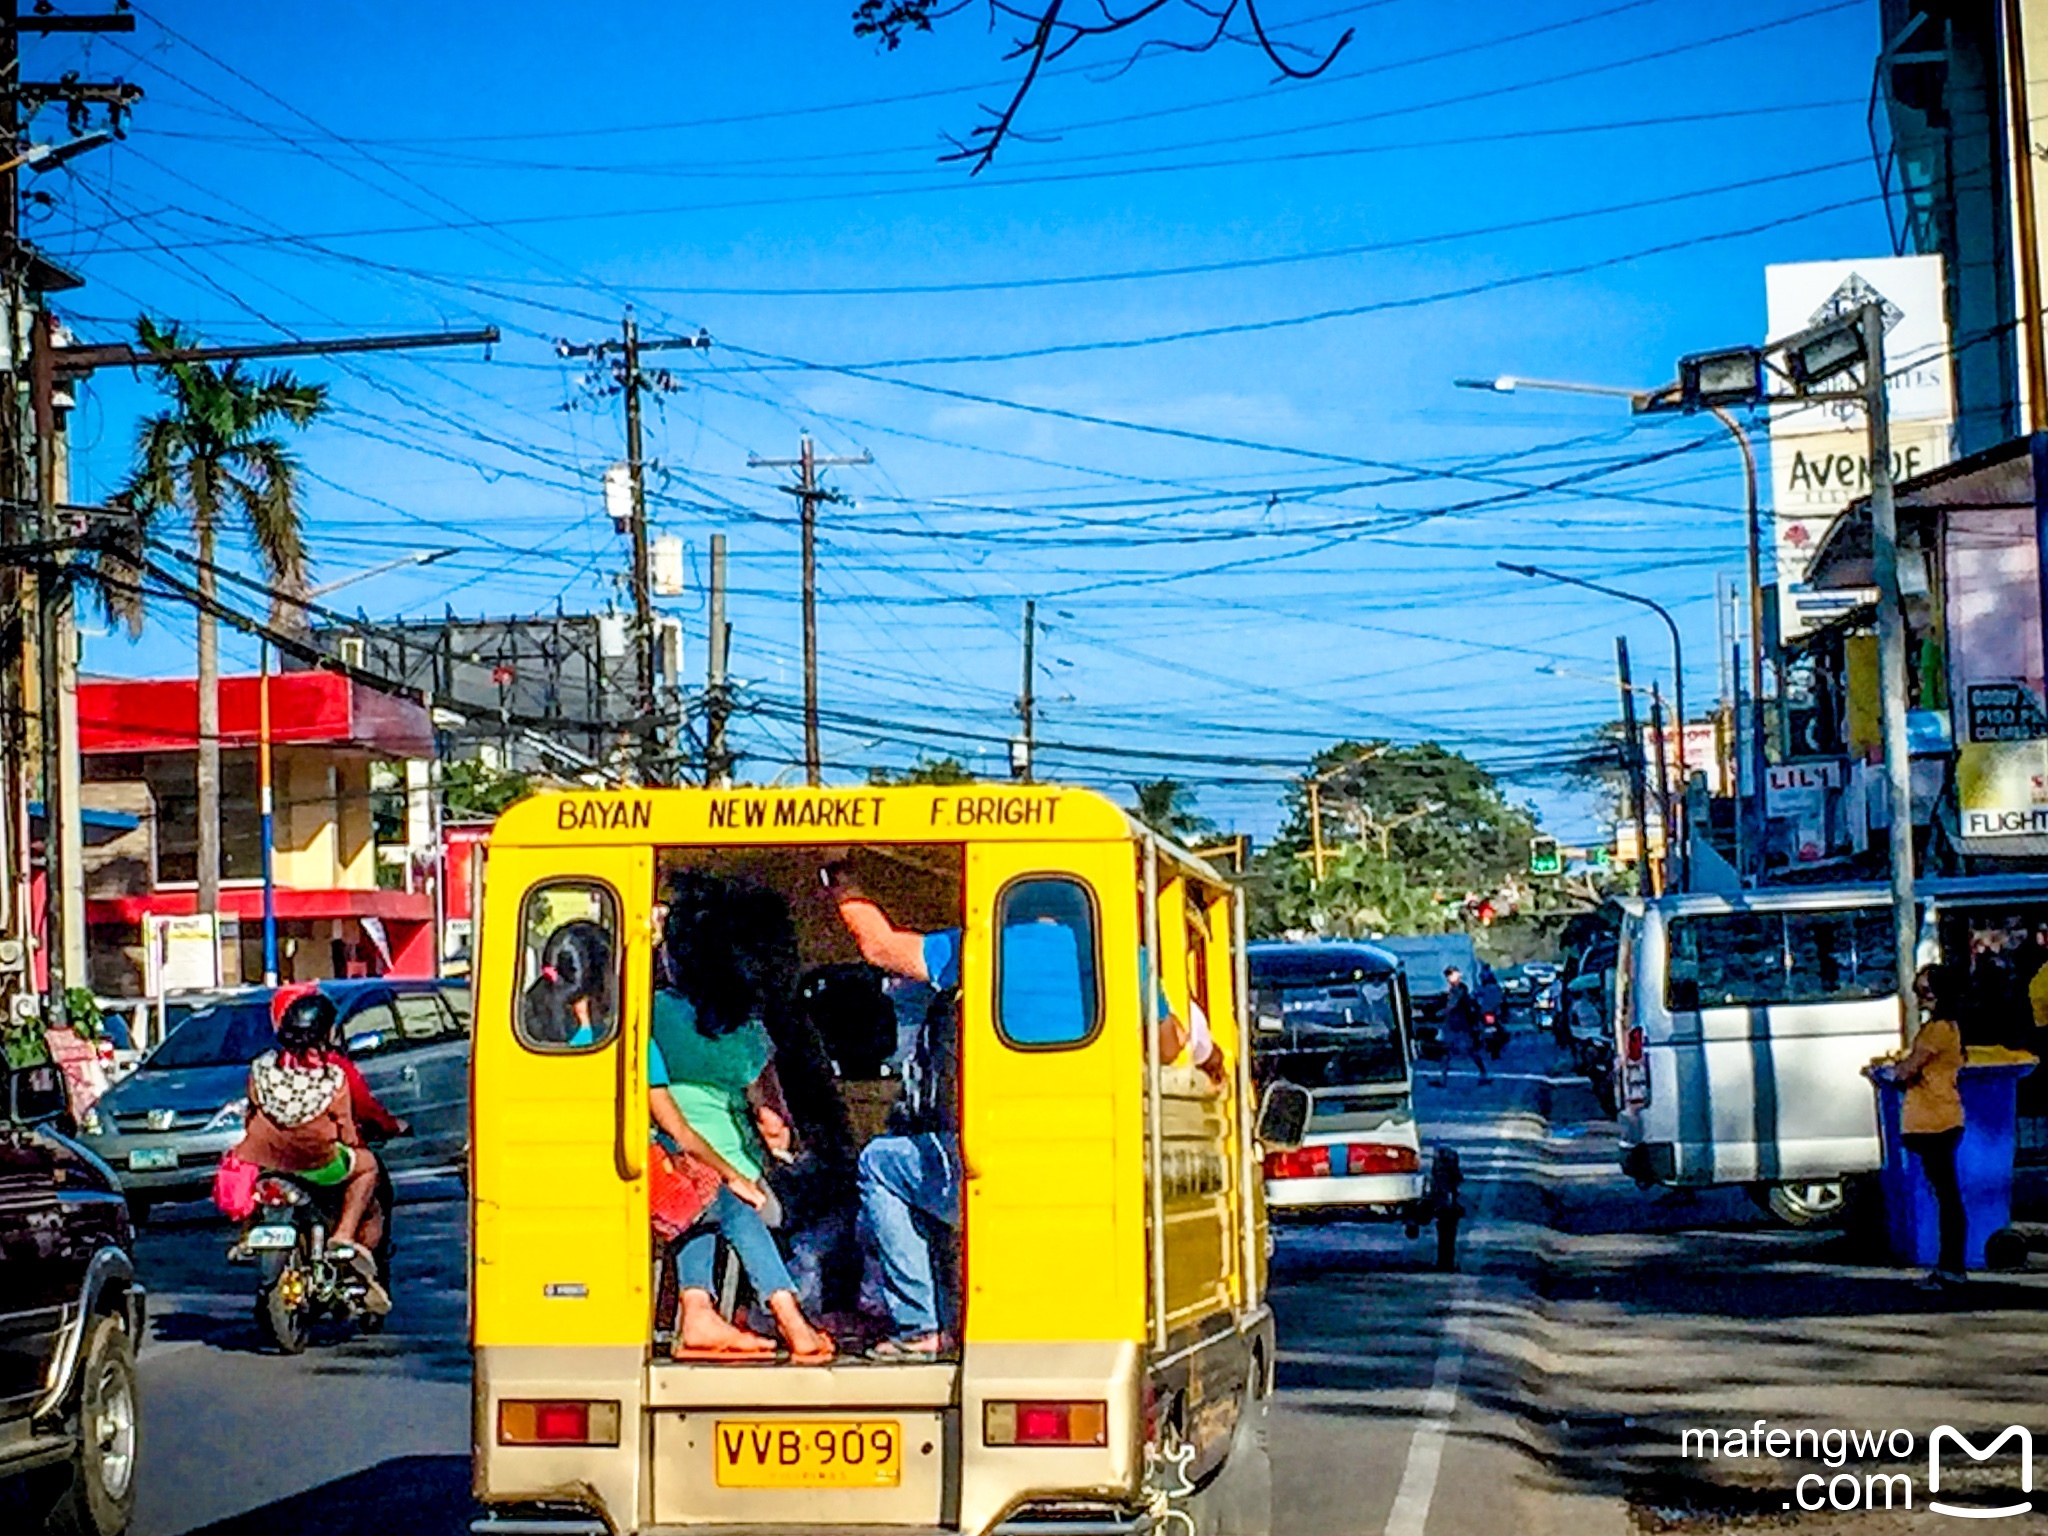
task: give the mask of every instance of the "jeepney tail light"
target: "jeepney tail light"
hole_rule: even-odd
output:
[[[1318,1145],[1268,1153],[1265,1162],[1265,1175],[1272,1179],[1283,1179],[1326,1177],[1331,1174],[1331,1148]]]
[[[620,1404],[617,1400],[502,1400],[498,1410],[498,1443],[505,1445],[578,1445],[615,1446],[619,1444]]]
[[[1107,1445],[1107,1413],[1104,1401],[989,1401],[984,1404],[984,1444],[991,1446],[1101,1447]]]
[[[1643,1060],[1645,1048],[1645,1032],[1641,1026],[1632,1026],[1628,1031],[1625,1038],[1625,1047],[1626,1059],[1631,1063],[1638,1063]]]
[[[1350,1144],[1346,1149],[1346,1171],[1353,1176],[1366,1175],[1412,1173],[1419,1170],[1419,1159],[1415,1148],[1383,1143]]]

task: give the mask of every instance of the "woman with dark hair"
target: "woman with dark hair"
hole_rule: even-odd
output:
[[[728,1242],[797,1362],[814,1363],[834,1358],[834,1342],[804,1317],[793,1279],[763,1215],[773,1200],[761,1181],[767,1158],[788,1153],[794,1138],[773,1065],[773,1046],[763,1016],[794,1004],[796,946],[785,904],[760,888],[696,871],[684,871],[672,883],[663,939],[673,988],[656,993],[650,1026],[648,1073],[650,1113],[670,1146],[711,1166],[722,1182],[702,1221],[686,1235],[675,1260],[683,1313],[672,1353],[683,1359],[757,1358],[774,1351],[770,1341],[727,1319],[717,1310],[712,1288],[717,1242]]]
[[[549,934],[541,950],[541,973],[523,995],[522,1005],[525,1034],[534,1041],[576,1047],[592,1045],[608,1033],[614,1010],[614,974],[612,940],[603,926],[586,918],[567,922]]]
[[[341,1189],[341,1205],[331,1236],[333,1245],[351,1248],[351,1258],[368,1282],[368,1301],[373,1312],[389,1311],[389,1297],[377,1281],[372,1254],[382,1237],[383,1215],[374,1204],[379,1164],[363,1140],[354,1109],[346,1057],[332,1047],[336,1026],[336,1005],[315,986],[281,988],[273,995],[271,1011],[278,1047],[257,1057],[250,1067],[245,1135],[232,1154],[263,1169],[289,1174],[316,1187]]]
[[[1959,1021],[1969,978],[1956,966],[1940,964],[1923,967],[1912,985],[1923,1020],[1909,1050],[1894,1062],[1879,1064],[1873,1074],[1904,1088],[1901,1125],[1905,1147],[1917,1157],[1937,1200],[1940,1257],[1922,1287],[1941,1291],[1965,1284],[1967,1216],[1957,1176],[1957,1151],[1964,1131],[1964,1115],[1957,1082],[1965,1057]]]

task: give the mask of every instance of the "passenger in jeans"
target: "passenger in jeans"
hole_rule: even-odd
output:
[[[772,1046],[761,1016],[769,1002],[764,990],[773,967],[762,962],[774,936],[750,931],[747,915],[759,893],[713,876],[685,871],[673,884],[663,939],[676,988],[655,994],[647,1048],[650,1114],[672,1148],[707,1163],[722,1182],[702,1219],[686,1236],[675,1260],[683,1313],[672,1354],[681,1359],[756,1358],[773,1353],[773,1343],[720,1315],[712,1292],[718,1239],[729,1242],[759,1300],[772,1314],[794,1361],[819,1364],[833,1359],[835,1344],[803,1315],[794,1282],[763,1214],[772,1200],[761,1181],[765,1159],[789,1152],[793,1137],[772,1065]]]
[[[903,1099],[892,1119],[890,1132],[869,1141],[857,1160],[862,1226],[880,1265],[884,1299],[895,1332],[870,1350],[873,1359],[935,1359],[945,1347],[930,1240],[921,1221],[957,1230],[960,1218],[958,1000],[946,994],[958,987],[961,933],[957,927],[926,934],[897,928],[860,886],[844,863],[827,865],[822,877],[864,959],[886,973],[938,989],[911,1048]]]
[[[899,928],[861,888],[846,863],[828,863],[821,875],[865,961],[890,974],[937,989],[909,1055],[904,1098],[892,1119],[890,1133],[871,1139],[858,1158],[862,1222],[881,1269],[884,1298],[895,1333],[869,1350],[873,1359],[933,1359],[946,1347],[927,1224],[957,1229],[960,1219],[959,983],[962,930],[951,928],[928,933]],[[1174,1014],[1161,987],[1157,997],[1161,1062],[1173,1062],[1184,1054],[1214,1083],[1223,1080],[1223,1057],[1199,1014],[1192,1028]],[[1149,963],[1140,951],[1141,988],[1149,979]]]

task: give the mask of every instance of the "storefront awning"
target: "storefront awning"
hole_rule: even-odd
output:
[[[2048,433],[2037,439],[2019,438],[1898,483],[1894,494],[1901,542],[1925,547],[1931,540],[1940,513],[1945,510],[2027,508],[2035,507],[2035,446],[2048,455]],[[1806,574],[1806,587],[1820,591],[1865,590],[1874,584],[1869,504],[1866,498],[1851,503],[1826,529]]]
[[[392,759],[433,757],[435,750],[433,725],[426,707],[420,701],[375,690],[336,672],[302,671],[274,674],[269,678],[271,738],[279,746],[319,746],[366,751]],[[197,751],[198,694],[195,678],[143,680],[92,680],[81,682],[78,690],[80,745],[84,754]],[[224,749],[254,747],[259,733],[261,684],[257,675],[234,675],[219,679],[219,741]]]

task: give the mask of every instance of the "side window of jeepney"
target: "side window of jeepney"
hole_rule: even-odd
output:
[[[997,910],[996,1023],[1004,1042],[1025,1050],[1064,1049],[1086,1044],[1100,1031],[1102,1020],[1098,911],[1092,891],[1083,882],[1067,876],[1034,876],[1015,880],[1002,891]]]
[[[529,891],[522,905],[518,985],[514,1006],[514,1030],[523,1045],[541,1053],[576,1053],[598,1049],[612,1042],[619,1028],[620,958],[619,901],[609,888],[585,879],[542,883]]]

